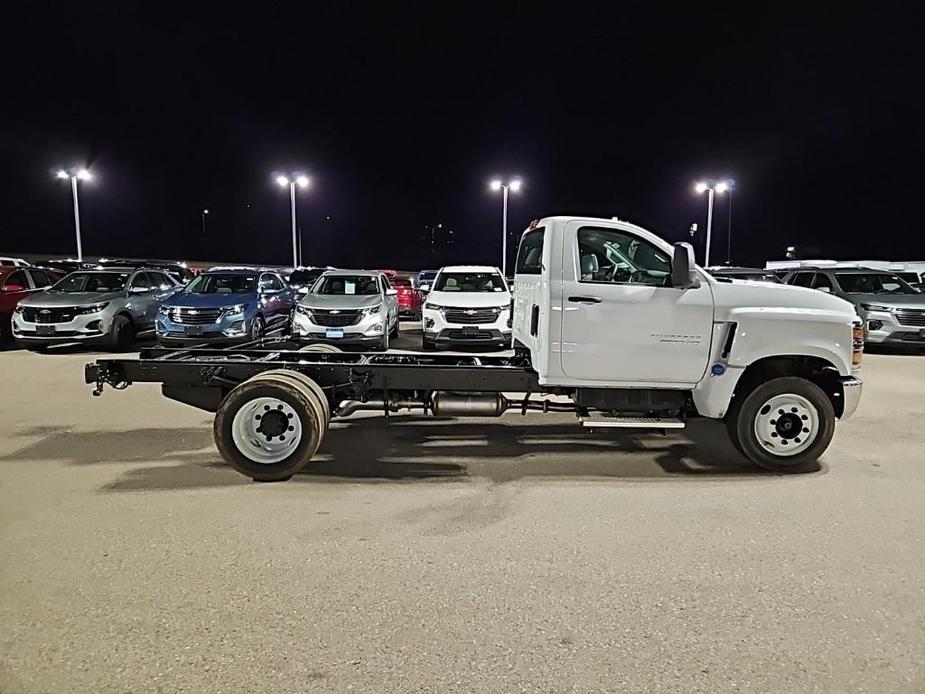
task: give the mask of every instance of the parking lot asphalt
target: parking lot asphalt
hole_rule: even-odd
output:
[[[254,484],[224,465],[213,447],[210,415],[161,397],[156,385],[139,385],[95,399],[82,381],[82,365],[96,355],[70,350],[41,355],[9,349],[0,359],[0,692],[925,692],[925,355],[875,354],[864,358],[865,391],[856,417],[840,426],[818,472],[789,477],[759,472],[738,459],[717,422],[695,422],[681,435],[583,433],[569,415],[511,415],[499,420],[439,420],[397,415],[388,426],[373,416],[333,424],[313,468],[282,484]],[[415,347],[415,335],[407,331],[399,346]]]

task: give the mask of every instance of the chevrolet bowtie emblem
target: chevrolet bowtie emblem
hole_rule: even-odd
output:
[[[467,309],[463,312],[467,315],[474,315],[476,312],[476,310],[472,309]]]
[[[337,309],[330,311],[330,314],[339,314],[340,312],[340,310],[335,310]]]

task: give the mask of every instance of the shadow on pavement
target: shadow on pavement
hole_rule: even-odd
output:
[[[729,445],[722,423],[693,420],[682,435],[665,436],[650,432],[601,430],[588,434],[569,419],[546,425],[541,422],[501,424],[498,420],[462,420],[401,416],[388,423],[378,418],[365,418],[332,425],[313,464],[294,477],[292,482],[329,483],[376,481],[460,480],[483,478],[498,484],[528,478],[592,479],[603,478],[638,480],[698,478],[766,478],[775,476],[749,464]],[[60,459],[75,465],[148,463],[145,467],[134,467],[103,488],[107,491],[162,490],[226,486],[251,483],[248,479],[224,464],[215,450],[209,425],[177,429],[162,428],[121,431],[69,432],[47,427],[17,431],[17,437],[42,437],[11,454],[0,457],[0,461],[23,462]]]

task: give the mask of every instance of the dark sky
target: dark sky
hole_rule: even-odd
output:
[[[51,173],[60,165],[87,164],[97,178],[80,191],[85,253],[283,263],[290,257],[288,196],[272,182],[273,171],[301,169],[313,176],[313,188],[298,201],[307,263],[412,268],[435,264],[421,238],[426,224],[441,223],[456,230],[457,243],[447,260],[499,263],[501,199],[486,188],[493,174],[520,173],[526,188],[511,201],[510,226],[519,231],[533,218],[560,212],[622,217],[676,240],[685,238],[691,221],[704,228],[706,200],[692,193],[692,183],[703,174],[735,176],[733,257],[750,264],[781,256],[787,244],[828,257],[925,258],[925,235],[919,205],[925,190],[925,93],[922,13],[912,4],[805,3],[801,5],[686,3],[684,13],[655,3],[554,4],[544,11],[539,3],[308,3],[142,4],[34,3],[4,5],[0,112],[0,250],[70,254],[74,248],[70,194]],[[725,259],[727,209],[718,201],[714,259]],[[201,236],[200,209],[211,209],[206,240]]]

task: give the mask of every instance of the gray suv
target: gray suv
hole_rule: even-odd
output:
[[[910,285],[895,273],[861,268],[835,268],[802,268],[786,276],[785,282],[792,285],[812,288],[835,295],[854,304],[858,314],[864,320],[866,331],[866,343],[916,344],[925,345],[925,296]]]
[[[101,345],[114,350],[126,350],[136,335],[152,331],[161,301],[173,294],[181,285],[166,272],[157,269],[111,267],[104,269],[74,271],[45,291],[30,296],[20,301],[13,314],[12,329],[14,338],[21,346],[34,351],[42,351],[50,345],[77,342]]]

